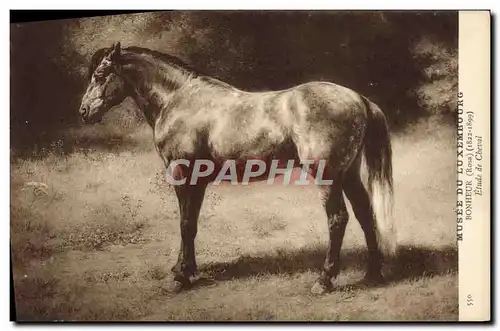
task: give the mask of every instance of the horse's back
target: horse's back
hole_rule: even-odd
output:
[[[291,91],[296,95],[299,95],[307,105],[313,108],[318,106],[330,111],[340,111],[355,108],[363,108],[363,103],[360,94],[346,87],[330,82],[321,81],[317,82],[311,82],[299,85]]]
[[[299,155],[322,156],[339,143],[348,144],[353,126],[362,121],[364,113],[363,102],[357,93],[345,87],[327,82],[309,82],[285,90],[256,93],[250,93],[235,89],[229,89],[224,86],[207,87],[179,101],[175,114],[170,116],[164,121],[158,121],[155,133],[155,138],[159,147],[169,154],[186,155],[196,153],[200,137],[204,137],[209,154],[223,159],[230,158],[264,157],[277,154],[296,154],[289,147],[295,145]]]

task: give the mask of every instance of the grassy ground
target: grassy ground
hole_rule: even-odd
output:
[[[323,262],[327,238],[327,225],[316,187],[293,187],[267,186],[258,182],[247,187],[213,186],[209,188],[200,217],[197,241],[197,258],[202,278],[192,290],[173,295],[166,290],[171,268],[176,259],[179,242],[177,203],[172,189],[164,184],[162,164],[153,148],[151,134],[147,128],[124,134],[99,125],[70,132],[50,149],[33,158],[15,158],[11,165],[11,239],[17,316],[23,320],[392,320],[456,320],[458,316],[457,259],[454,212],[454,132],[451,127],[420,124],[409,131],[393,136],[397,225],[400,247],[398,257],[383,268],[389,284],[379,287],[367,287],[359,282],[362,277],[366,253],[363,234],[350,209],[351,221],[348,226],[342,252],[343,268],[332,293],[318,297],[308,293]]]

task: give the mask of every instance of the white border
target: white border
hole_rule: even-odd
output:
[[[208,1],[193,0],[171,1],[158,1],[144,0],[138,1],[116,0],[103,2],[102,0],[54,1],[19,0],[1,2],[0,17],[2,21],[0,25],[0,36],[2,45],[9,45],[9,9],[111,9],[115,10],[124,9],[202,9],[345,9],[368,9],[391,10],[399,9],[410,10],[445,10],[468,9],[492,9],[494,14],[499,13],[499,0],[476,0],[472,1],[460,0],[448,1],[422,0],[413,2],[392,0],[388,1],[353,0],[345,1],[319,0],[283,0],[271,2],[267,0],[237,1],[212,0]],[[3,247],[0,257],[0,261],[4,271],[0,274],[2,287],[0,306],[2,325],[10,329],[16,326],[9,322],[10,301],[9,274],[8,270],[9,258],[8,244],[10,235],[9,219],[10,213],[10,199],[9,195],[10,179],[10,166],[7,160],[0,163],[1,167],[0,172],[5,184],[0,187],[1,202],[1,214],[3,219],[4,231],[1,231]],[[0,130],[0,142],[1,154],[7,159],[10,151],[9,138],[9,93],[10,79],[9,74],[6,69],[0,90],[1,100],[4,110],[0,113],[1,121],[5,126],[4,130]],[[6,48],[0,54],[0,58],[3,68],[9,68],[9,54]],[[444,327],[455,327],[454,325],[442,326],[421,325],[427,329],[440,329]],[[498,248],[495,244],[495,265],[500,264]],[[180,326],[168,325],[171,329],[192,328],[193,326]],[[495,137],[495,150],[491,152],[497,154],[500,148],[498,142]],[[500,96],[500,89],[499,84],[495,84],[495,95]],[[24,326],[25,330],[38,329],[40,326]],[[144,327],[135,324],[129,328],[140,330]],[[84,325],[72,325],[74,329],[85,329]],[[495,40],[492,46],[496,48],[498,33],[494,33]],[[493,297],[499,297],[497,285]],[[271,327],[260,325],[259,329],[267,329]],[[496,55],[494,60],[498,60],[498,51],[493,51]],[[103,329],[107,326],[93,326],[98,329]],[[498,17],[493,22],[496,29]],[[361,329],[361,326],[354,326],[353,329]],[[498,73],[495,65],[494,77]],[[495,199],[495,205],[500,205],[499,201]],[[241,326],[229,325],[229,327],[236,327],[241,328]],[[498,234],[498,224],[494,235]],[[287,328],[291,325],[284,325],[280,327]],[[497,114],[495,126],[499,120]],[[498,305],[494,305],[497,309],[494,313],[498,312]],[[212,325],[217,328],[222,325]],[[329,328],[333,325],[324,325]],[[60,328],[62,325],[54,325]],[[304,324],[298,327],[306,327]],[[378,327],[386,327],[384,324]]]
[[[490,22],[489,12],[478,12],[466,11],[459,13],[459,91],[463,93],[463,105],[464,113],[460,115],[460,119],[465,119],[469,110],[474,112],[474,119],[473,134],[482,136],[485,152],[482,159],[483,169],[482,173],[484,183],[489,182],[491,173],[489,162],[491,157],[490,148],[489,133],[490,117],[489,111],[490,105],[489,75],[490,67],[489,36]],[[490,186],[483,186],[483,196],[472,195],[472,213],[470,221],[464,216],[467,202],[465,184],[460,188],[465,192],[456,199],[464,204],[458,211],[463,211],[463,240],[458,242],[459,271],[459,321],[482,321],[490,319],[490,297],[489,292],[491,284],[490,278],[489,247],[490,212],[489,207]],[[464,120],[463,124],[463,155],[460,159],[466,164],[468,152],[466,146],[468,130]],[[462,173],[457,176],[463,183],[476,181],[469,175]],[[468,306],[466,298],[468,295],[474,298],[473,306]],[[467,166],[461,167],[464,172]]]
[[[266,0],[261,0],[243,1],[239,0],[233,1],[216,0],[206,1],[199,0],[159,1],[147,0],[139,1],[125,0],[121,1],[115,0],[105,2],[98,0],[81,0],[68,2],[63,0],[54,1],[54,0],[41,2],[34,0],[24,0],[18,1],[2,2],[2,5],[9,4],[8,9],[116,9],[228,9],[324,9],[347,10],[358,10],[362,9],[371,10],[436,10],[479,9],[488,9],[497,7],[497,1],[491,0],[459,1],[461,0],[449,1],[421,0],[413,2],[408,1],[392,0],[377,1],[363,0],[335,1],[333,0],[276,0],[272,1]]]

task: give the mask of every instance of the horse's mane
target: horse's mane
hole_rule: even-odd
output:
[[[205,74],[189,65],[182,60],[174,56],[168,54],[153,50],[140,47],[133,46],[123,49],[136,54],[146,54],[151,56],[156,59],[166,63],[179,69],[185,73],[193,75],[194,77],[201,76],[206,76]]]
[[[146,54],[151,56],[155,59],[174,67],[184,73],[192,77],[196,77],[209,84],[233,88],[233,86],[208,75],[207,75],[199,70],[194,68],[182,60],[174,56],[157,51],[145,48],[132,46],[123,49],[124,51],[136,54]],[[91,60],[88,71],[88,79],[90,79],[94,71],[102,60],[111,50],[110,48],[101,48],[94,53]]]
[[[110,48],[101,48],[94,53],[91,59],[88,69],[88,81],[90,81],[93,73],[102,60],[111,50]]]

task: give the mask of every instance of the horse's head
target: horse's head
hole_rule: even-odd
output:
[[[83,95],[79,112],[84,123],[92,123],[99,122],[102,118],[104,114],[114,106],[122,102],[127,95],[126,93],[125,82],[120,75],[120,58],[121,54],[120,43],[108,49],[100,49],[93,55],[92,60],[89,66],[89,82],[85,94]]]

